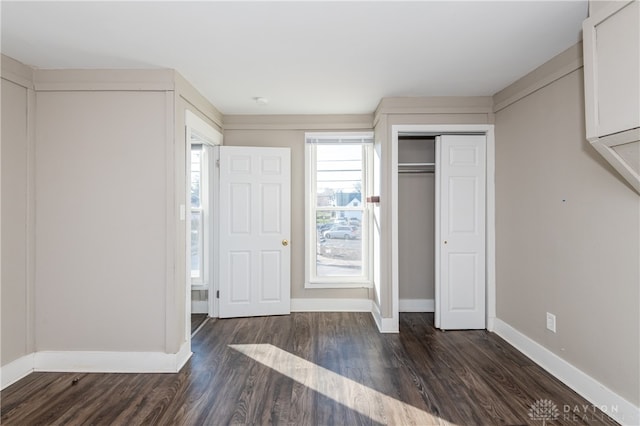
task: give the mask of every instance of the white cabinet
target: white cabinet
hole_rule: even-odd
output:
[[[631,184],[640,193],[640,162],[637,154],[640,141],[640,2],[636,0],[629,2],[612,2],[587,19],[583,23],[586,120],[586,137],[593,145]]]

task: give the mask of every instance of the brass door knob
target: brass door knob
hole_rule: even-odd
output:
[[[282,241],[282,245],[286,247],[287,246],[289,245],[289,241],[287,239],[283,239]]]

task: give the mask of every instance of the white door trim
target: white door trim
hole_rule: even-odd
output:
[[[398,139],[399,133],[410,132],[417,132],[435,135],[444,134],[453,134],[478,133],[486,135],[486,263],[485,271],[486,275],[486,320],[487,330],[492,331],[496,314],[495,245],[495,142],[494,125],[484,124],[462,125],[444,125],[391,125],[391,132],[391,268],[391,276],[392,316],[391,321],[395,324],[399,324],[399,278],[398,267],[399,263],[398,254]]]

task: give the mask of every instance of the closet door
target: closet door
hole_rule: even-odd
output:
[[[485,167],[486,136],[482,135],[443,135],[436,140],[436,320],[436,327],[443,329],[485,329]]]

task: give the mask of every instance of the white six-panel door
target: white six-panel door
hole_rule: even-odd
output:
[[[231,147],[221,146],[219,159],[220,181],[219,206],[219,269],[219,314],[220,318],[290,314],[290,309],[290,176],[290,148]]]
[[[482,135],[443,135],[436,139],[436,319],[436,326],[442,329],[485,329],[485,201],[486,137]]]

